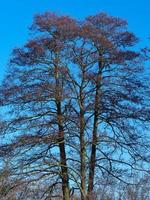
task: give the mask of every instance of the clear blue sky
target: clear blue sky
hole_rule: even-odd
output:
[[[83,19],[85,16],[97,13],[101,11],[104,11],[113,16],[118,16],[127,20],[129,24],[129,29],[135,33],[141,38],[141,44],[148,45],[148,41],[147,38],[150,37],[150,0],[0,0],[0,79],[2,79],[6,70],[6,64],[8,61],[11,51],[14,47],[18,46],[24,43],[29,36],[28,27],[31,25],[33,17],[35,13],[47,11],[49,10],[61,14],[65,14],[73,16],[73,17]]]

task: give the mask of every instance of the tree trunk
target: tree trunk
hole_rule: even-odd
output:
[[[89,197],[86,199],[90,200],[92,197],[94,185],[95,168],[96,158],[96,151],[97,135],[97,130],[98,116],[98,112],[96,108],[96,105],[95,107],[94,122],[93,129],[93,133],[92,144],[91,151],[90,162],[89,171],[88,186],[88,193],[87,197]]]
[[[85,138],[85,120],[84,113],[85,115],[84,96],[83,88],[84,80],[84,72],[85,74],[84,70],[83,73],[82,78],[83,76],[82,83],[80,89],[80,158],[81,164],[80,168],[81,184],[81,200],[85,200],[86,196],[86,155]]]
[[[85,148],[84,133],[84,128],[85,124],[83,111],[81,111],[80,114],[80,151],[81,165],[80,169],[81,183],[81,190],[82,188],[81,195],[81,200],[85,200],[86,192],[86,152]]]
[[[57,120],[59,132],[58,133],[58,138],[60,155],[61,173],[62,184],[63,200],[70,200],[70,196],[69,181],[68,169],[67,164],[66,157],[65,142],[64,131],[62,117],[61,102],[62,90],[60,84],[59,76],[58,65],[56,65],[55,67],[55,71],[56,89],[56,98],[57,116]]]
[[[90,200],[92,199],[94,186],[95,167],[96,161],[96,153],[97,137],[98,122],[99,108],[99,98],[100,98],[99,94],[100,84],[101,86],[100,82],[102,77],[101,76],[101,71],[100,66],[101,68],[101,64],[99,61],[99,70],[96,82],[96,91],[95,95],[94,112],[94,120],[93,127],[92,140],[91,153],[89,167],[89,173],[88,184],[88,188],[87,199]]]

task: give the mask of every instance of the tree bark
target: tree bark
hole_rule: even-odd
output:
[[[67,163],[66,155],[65,142],[65,137],[63,125],[63,121],[61,105],[61,99],[62,93],[60,83],[59,76],[58,65],[55,66],[55,71],[56,89],[56,100],[57,116],[57,120],[59,132],[58,133],[58,137],[60,156],[61,174],[62,184],[63,200],[70,200],[70,198],[69,179]]]
[[[80,168],[81,184],[81,200],[85,200],[86,196],[86,155],[85,138],[85,120],[84,113],[85,115],[84,97],[85,99],[84,94],[83,88],[85,72],[83,69],[82,75],[82,79],[83,77],[82,82],[80,88],[80,160],[81,164]]]
[[[68,200],[70,199],[69,190],[70,192],[69,187],[69,180],[67,164],[66,157],[65,143],[64,138],[64,131],[62,123],[62,119],[61,106],[61,102],[58,102],[57,105],[58,124],[59,128],[59,145],[60,157],[61,171],[62,183],[63,199],[64,200]]]
[[[80,112],[80,149],[81,165],[80,169],[81,183],[81,187],[82,191],[81,192],[81,200],[85,200],[86,192],[86,152],[85,147],[84,132],[85,121],[84,120],[84,114],[82,110]]]
[[[99,62],[99,69],[96,82],[96,91],[95,95],[94,112],[94,120],[93,125],[92,140],[91,153],[90,157],[89,170],[88,187],[87,198],[89,200],[91,199],[93,195],[94,183],[95,170],[96,158],[96,154],[97,138],[98,121],[99,109],[99,98],[100,98],[99,94],[100,84],[101,86],[100,82],[102,77],[101,76],[101,62]]]
[[[98,116],[98,112],[96,108],[97,107],[95,102],[95,109],[94,120],[93,131],[92,136],[93,134],[92,142],[91,153],[90,160],[89,171],[88,186],[88,193],[87,197],[89,197],[86,199],[90,200],[92,197],[94,185],[95,168],[96,158],[96,151],[97,135],[97,130]]]

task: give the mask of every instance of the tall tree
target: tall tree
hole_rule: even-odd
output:
[[[82,200],[95,198],[93,197],[99,177],[104,177],[110,176],[125,182],[126,176],[129,172],[145,170],[149,161],[149,143],[148,136],[144,131],[148,124],[149,120],[149,111],[150,95],[148,80],[145,81],[144,61],[140,51],[135,51],[134,46],[138,41],[134,34],[127,31],[127,24],[124,20],[101,13],[87,18],[83,21],[79,22],[67,16],[60,16],[50,13],[46,13],[41,15],[36,15],[31,29],[33,36],[23,47],[14,49],[10,62],[9,70],[0,88],[0,105],[4,107],[3,112],[2,134],[4,143],[0,145],[0,150],[1,156],[13,159],[13,166],[14,176],[19,176],[21,180],[26,180],[27,183],[41,182],[50,186],[43,189],[43,199],[60,197],[65,200],[69,200],[75,190],[80,191],[80,195]],[[62,194],[56,194],[57,189],[62,186]]]
[[[135,146],[140,145],[141,134],[139,135],[135,132],[133,123],[142,121],[146,121],[150,118],[147,112],[148,99],[141,92],[145,90],[146,86],[144,76],[141,80],[142,71],[143,69],[141,59],[143,58],[140,53],[130,49],[132,48],[138,41],[134,34],[126,30],[127,22],[118,18],[109,16],[104,13],[102,13],[95,16],[91,16],[87,18],[83,25],[83,35],[87,40],[92,50],[91,54],[94,58],[93,61],[95,69],[92,71],[93,75],[92,80],[94,83],[93,96],[94,94],[93,107],[93,121],[91,151],[89,166],[88,193],[89,197],[91,195],[94,187],[95,168],[100,166],[97,161],[96,153],[98,152],[103,154],[105,158],[109,163],[109,168],[108,172],[111,173],[112,163],[121,162],[130,166],[130,164],[123,159],[125,161],[118,160],[116,155],[114,160],[111,154],[106,152],[99,144],[103,143],[103,137],[106,144],[108,143],[107,149],[111,148],[112,144],[110,143],[116,143],[112,150],[113,154],[116,150],[119,155],[118,149],[121,148],[124,153],[127,149],[135,154]],[[105,130],[105,135],[102,134]],[[109,128],[111,129],[109,134]]]
[[[11,60],[11,69],[4,81],[1,92],[3,93],[2,102],[3,105],[12,105],[11,116],[7,121],[8,124],[7,135],[10,134],[12,139],[7,147],[10,152],[15,151],[15,155],[20,154],[19,160],[14,160],[18,165],[27,166],[31,165],[33,169],[27,169],[26,173],[30,175],[31,171],[38,170],[37,166],[44,165],[45,170],[53,177],[55,175],[61,177],[62,183],[63,199],[66,200],[70,199],[69,194],[69,180],[67,163],[65,141],[65,132],[64,128],[66,121],[63,114],[68,103],[68,91],[65,78],[66,74],[66,67],[67,60],[64,59],[67,51],[67,44],[74,36],[74,32],[76,25],[75,21],[66,16],[59,17],[54,14],[46,13],[43,15],[36,15],[31,29],[35,32],[36,37],[28,41],[23,48],[14,49]],[[61,182],[56,177],[56,182],[54,185]],[[25,169],[23,168],[23,174]],[[58,152],[60,156],[57,155]],[[47,164],[49,168],[46,167]],[[59,152],[57,149],[58,146]]]

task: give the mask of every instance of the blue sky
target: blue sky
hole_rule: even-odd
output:
[[[39,12],[41,13],[49,10],[61,14],[66,14],[82,20],[85,16],[97,13],[101,11],[106,12],[111,15],[120,17],[127,20],[129,24],[129,30],[133,31],[141,40],[141,45],[148,45],[148,41],[147,38],[150,37],[150,0],[4,0],[6,1],[1,0],[0,3],[0,79],[2,79],[6,70],[6,66],[12,49],[17,46],[21,46],[29,37],[29,33],[28,28],[31,25],[34,14]]]

